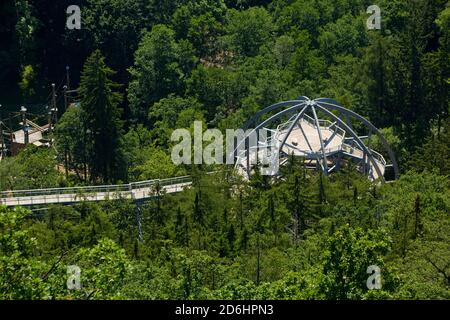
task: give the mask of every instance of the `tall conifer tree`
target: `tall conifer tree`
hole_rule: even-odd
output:
[[[102,54],[99,50],[95,50],[87,59],[83,68],[79,89],[79,93],[81,97],[82,116],[84,124],[85,144],[89,151],[86,160],[89,166],[90,174],[90,180],[93,181],[100,179],[104,182],[111,182],[122,177],[122,158],[120,148],[122,133],[122,123],[120,119],[121,112],[119,105],[123,97],[116,90],[120,86],[110,79],[115,73],[106,64]]]

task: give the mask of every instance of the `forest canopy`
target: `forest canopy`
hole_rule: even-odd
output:
[[[446,0],[380,0],[381,29],[367,29],[369,0],[60,0],[7,0],[0,2],[0,121],[23,106],[48,114],[45,106],[55,104],[59,110],[50,148],[29,146],[16,155],[0,159],[0,191],[124,183],[189,175],[194,183],[181,193],[167,194],[156,189],[152,200],[142,203],[126,199],[49,206],[43,209],[0,206],[0,299],[450,299],[450,149],[449,92],[450,80],[450,3]],[[178,128],[193,130],[193,121],[200,121],[204,128],[239,129],[251,115],[274,103],[303,97],[330,97],[364,117],[379,128],[394,151],[400,167],[400,179],[386,184],[370,181],[349,165],[328,176],[305,168],[302,158],[289,158],[279,179],[255,174],[247,181],[224,165],[175,165],[170,158],[172,132]],[[81,10],[81,30],[66,28],[68,5],[78,5]],[[65,101],[62,92],[52,102],[51,83],[68,85],[77,92],[74,101]],[[381,288],[374,290],[367,287],[367,267],[375,265],[381,269]],[[67,289],[67,269],[72,264],[81,269],[80,290]]]

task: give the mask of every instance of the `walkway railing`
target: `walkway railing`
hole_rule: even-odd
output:
[[[151,191],[158,186],[162,189],[166,189],[169,192],[177,192],[182,190],[184,186],[191,184],[192,180],[190,176],[184,176],[172,178],[148,180],[126,184],[114,185],[88,186],[61,188],[33,189],[29,190],[13,190],[0,192],[0,204],[13,205],[27,205],[53,203],[88,201],[100,201],[113,198],[126,197],[133,197],[141,199],[151,197]]]
[[[330,130],[334,132],[339,136],[343,138],[345,137],[345,130],[338,126],[337,122],[332,123],[331,121],[327,120],[320,119],[318,120],[319,124],[319,128],[325,130]],[[277,127],[277,133],[278,133],[282,134],[284,130],[287,130],[291,125],[294,121],[295,120],[290,120],[285,123],[281,124]],[[299,120],[302,120],[306,122],[315,128],[317,128],[316,122],[313,118],[306,114],[303,114],[303,117]]]

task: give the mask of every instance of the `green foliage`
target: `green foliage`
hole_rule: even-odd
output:
[[[207,13],[191,19],[187,37],[189,41],[193,44],[196,49],[198,57],[214,57],[218,52],[220,48],[220,44],[218,43],[218,39],[223,32],[223,28],[220,22],[215,19],[211,13]]]
[[[21,73],[21,80],[19,84],[20,89],[22,90],[23,94],[26,98],[28,98],[34,95],[35,93],[34,87],[36,86],[36,81],[35,76],[36,78],[36,73],[31,65],[25,65]]]
[[[325,299],[448,298],[449,207],[448,184],[444,177],[428,173],[404,175],[398,182],[384,186],[378,191],[372,191],[375,187],[361,178],[345,173],[322,182],[327,201],[319,206],[320,176],[305,171],[295,162],[285,168],[286,181],[278,181],[272,184],[251,186],[228,177],[240,192],[226,195],[228,185],[221,175],[200,178],[191,189],[176,195],[159,194],[155,200],[141,210],[144,243],[137,242],[136,207],[127,200],[108,202],[102,206],[83,204],[73,208],[53,206],[40,221],[35,218],[24,224],[24,217],[29,215],[28,211],[3,209],[1,229],[2,235],[2,267],[18,266],[15,273],[2,272],[5,298],[43,298],[110,299],[114,298],[165,299]],[[64,286],[67,279],[64,266],[74,264],[81,268],[81,291],[67,291]],[[367,267],[375,265],[381,269],[382,290],[368,290],[366,283],[368,278]],[[20,286],[11,286],[10,277],[18,277],[21,271],[27,275]],[[300,225],[300,236],[295,236],[294,227]]]
[[[44,188],[57,187],[61,181],[61,175],[57,168],[54,151],[43,149],[31,145],[22,151],[14,158],[6,159],[0,162],[0,189],[5,190],[20,190],[38,188]]]
[[[33,251],[36,244],[36,239],[30,237],[23,227],[25,217],[29,215],[29,211],[22,209],[13,210],[0,206],[0,299],[45,299],[49,298],[49,288],[42,276],[47,264],[42,262],[33,255]]]
[[[206,68],[202,66],[198,66],[192,73],[191,76],[187,81],[187,92],[195,97],[203,104],[203,108],[206,112],[208,122],[218,120],[230,111],[234,111],[239,104],[239,101],[242,96],[242,89],[238,89],[242,86],[242,78],[240,74],[232,71],[216,67],[212,67]]]
[[[449,269],[448,262],[448,230],[450,218],[448,214],[450,206],[449,199],[448,179],[436,174],[425,173],[421,174],[412,173],[401,177],[397,184],[395,193],[391,192],[392,188],[387,186],[385,202],[389,204],[387,214],[390,229],[395,241],[394,251],[398,252],[398,257],[394,262],[398,269],[402,283],[396,295],[401,298],[408,299],[419,299],[432,296],[441,299],[448,299],[450,288],[448,282]],[[425,280],[428,285],[423,285]]]
[[[368,1],[346,0],[227,1],[219,0],[87,0],[82,10],[82,30],[65,30],[64,2],[18,0],[0,3],[0,88],[2,102],[20,91],[24,95],[13,104],[42,104],[48,93],[41,93],[41,87],[60,78],[66,64],[70,64],[71,89],[78,87],[81,104],[65,109],[54,130],[53,149],[30,147],[0,162],[0,190],[10,190],[157,179],[182,175],[192,175],[193,185],[178,194],[165,194],[161,184],[149,191],[154,197],[146,203],[136,203],[129,199],[42,208],[32,213],[23,209],[0,208],[0,298],[9,299],[449,299],[449,158],[449,142],[450,16],[447,0],[381,0],[382,29],[367,31],[365,25]],[[355,163],[343,163],[341,171],[325,176],[306,169],[303,161],[290,156],[277,179],[256,174],[248,181],[220,166],[175,166],[170,159],[171,133],[179,127],[193,131],[193,120],[201,121],[204,128],[236,129],[263,107],[302,95],[331,97],[368,119],[383,133],[398,159],[402,171],[401,180],[380,186],[355,173]],[[67,265],[80,266],[82,290],[67,290]],[[366,281],[370,264],[381,268],[382,290],[368,290]],[[371,148],[381,150],[381,141],[373,136]]]
[[[297,0],[299,1],[285,2],[279,5],[276,9],[277,26],[281,29],[282,32],[286,32],[292,30],[307,30],[310,34],[317,35],[317,30],[321,22],[320,16],[322,15],[319,7],[315,6],[315,1],[305,1]],[[322,10],[326,13],[327,10]],[[324,14],[325,18],[326,14]]]
[[[95,299],[111,299],[120,297],[120,290],[123,285],[129,267],[129,263],[124,250],[119,247],[115,242],[109,239],[103,239],[98,242],[98,244],[91,248],[83,248],[78,251],[73,263],[81,268],[81,273],[80,282],[82,286],[82,290],[75,294],[76,296],[81,295],[80,298]]]
[[[319,36],[318,40],[320,49],[328,61],[331,62],[340,55],[352,54],[356,55],[358,47],[364,47],[366,34],[364,25],[365,19],[356,19],[350,15],[346,15],[334,22],[335,23],[330,23],[324,26]]]
[[[168,97],[160,100],[151,107],[149,111],[149,119],[154,127],[152,131],[152,141],[154,145],[164,148],[168,148],[171,134],[174,128],[178,128],[189,127],[194,119],[201,120],[201,119],[191,115],[194,113],[201,113],[202,105],[194,98],[190,97],[185,99],[174,95],[169,95]],[[183,118],[187,111],[190,115],[188,124],[184,126]]]
[[[154,149],[149,151],[151,155],[142,165],[136,167],[134,171],[139,180],[143,180],[160,179],[179,176],[182,176],[184,172],[178,166],[174,165],[169,155],[168,155],[162,150],[158,149]]]
[[[84,178],[86,181],[86,176],[82,177],[85,173],[84,169],[87,165],[88,150],[88,146],[85,135],[86,129],[82,117],[83,113],[81,108],[77,107],[71,107],[66,111],[58,122],[55,128],[55,145],[60,151],[58,154],[62,163],[64,163],[66,174],[68,176],[69,171],[73,171],[80,180]]]
[[[35,15],[32,4],[25,0],[20,0],[15,2],[17,21],[15,27],[16,36],[18,40],[20,57],[20,61],[22,65],[33,60],[33,51],[36,46],[36,33],[39,22]],[[26,71],[26,66],[23,70]]]
[[[254,56],[258,54],[260,47],[268,41],[272,36],[274,28],[271,17],[265,9],[256,7],[243,11],[229,10],[229,22],[227,26],[227,32],[231,49],[237,51],[237,53],[248,56]]]
[[[77,52],[83,53],[83,60],[95,49],[100,49],[108,58],[107,60],[113,69],[119,71],[117,76],[122,82],[129,79],[126,69],[130,67],[133,63],[133,54],[137,47],[139,42],[141,30],[153,22],[147,14],[146,1],[138,0],[88,0],[83,3],[82,9],[82,26],[81,30],[65,30],[63,37],[68,48],[72,48],[76,44],[82,42],[84,46],[78,47]],[[61,10],[65,11],[67,5]]]
[[[320,291],[326,299],[361,299],[368,295],[366,283],[368,276],[366,271],[369,266],[374,265],[383,270],[384,283],[382,283],[385,292],[377,292],[377,295],[383,296],[392,288],[389,271],[384,269],[384,263],[382,257],[387,254],[390,247],[390,239],[381,231],[363,230],[359,228],[353,230],[345,226],[333,234],[328,241],[323,268],[323,277],[320,283]]]
[[[183,85],[182,80],[190,70],[195,59],[192,53],[192,49],[185,43],[176,41],[174,31],[165,25],[155,25],[152,30],[144,35],[135,54],[135,66],[129,69],[132,77],[128,90],[128,97],[135,119],[140,120],[146,119],[147,111],[150,105],[164,97],[170,93],[181,93]]]
[[[194,31],[193,28],[201,20],[205,21],[205,18],[211,22],[215,21],[222,22],[226,11],[226,6],[223,0],[208,0],[200,1],[190,0],[178,7],[174,13],[171,22],[176,32],[177,38],[186,38],[190,30]]]
[[[444,125],[441,131],[431,133],[426,139],[424,144],[420,147],[416,149],[412,156],[411,160],[408,161],[407,166],[413,170],[419,171],[426,170],[430,171],[437,170],[442,175],[448,176],[450,173],[450,163],[448,160],[450,157],[450,147],[448,141],[450,134],[450,125],[448,120]]]

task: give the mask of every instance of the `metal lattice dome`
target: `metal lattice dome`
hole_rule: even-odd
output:
[[[344,162],[354,162],[356,170],[365,175],[371,180],[380,180],[384,182],[387,168],[393,168],[392,179],[397,179],[399,175],[398,166],[393,152],[380,131],[365,118],[351,110],[344,108],[334,100],[326,98],[320,98],[312,100],[307,97],[303,96],[295,100],[287,101],[274,104],[258,112],[245,123],[242,129],[245,130],[244,138],[239,141],[234,153],[236,169],[242,174],[249,177],[256,164],[260,164],[260,160],[264,158],[265,162],[261,168],[266,175],[278,175],[279,167],[287,161],[289,155],[304,157],[306,167],[318,169],[327,174],[339,170]],[[378,146],[384,149],[376,151],[372,148],[375,138]]]

